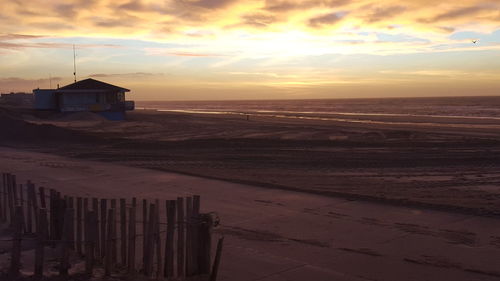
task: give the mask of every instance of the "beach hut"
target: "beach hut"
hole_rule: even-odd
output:
[[[35,97],[35,109],[44,110],[54,110],[62,112],[78,112],[87,111],[99,113],[104,116],[113,119],[119,119],[120,116],[124,116],[125,111],[134,109],[134,101],[125,101],[125,93],[131,90],[89,78],[62,87],[57,89],[37,89],[33,90]]]

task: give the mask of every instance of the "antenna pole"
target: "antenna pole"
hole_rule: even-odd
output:
[[[73,43],[74,62],[74,74],[73,72],[74,76],[74,81],[76,84],[76,55],[75,46]]]

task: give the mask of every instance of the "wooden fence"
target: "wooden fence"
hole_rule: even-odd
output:
[[[179,197],[174,200],[154,200],[131,198],[112,199],[77,197],[63,195],[58,191],[41,187],[35,188],[35,184],[28,180],[25,184],[17,184],[15,175],[8,173],[2,173],[2,185],[0,191],[0,221],[10,226],[13,232],[12,244],[10,274],[14,276],[18,275],[21,267],[21,249],[23,241],[32,240],[35,244],[33,274],[35,278],[42,278],[47,267],[45,254],[48,247],[56,248],[58,255],[58,274],[64,278],[69,275],[71,265],[70,260],[76,256],[85,261],[85,275],[92,277],[96,269],[104,270],[104,276],[124,274],[141,274],[151,278],[174,280],[216,280],[222,249],[223,238],[219,238],[215,256],[212,264],[212,228],[218,224],[218,218],[212,213],[200,214],[200,196]],[[164,211],[165,217],[161,216]]]

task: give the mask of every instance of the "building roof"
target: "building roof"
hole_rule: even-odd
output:
[[[88,78],[62,87],[57,90],[59,91],[63,91],[67,90],[74,91],[88,90],[109,91],[113,91],[128,92],[131,90],[124,88],[120,87],[107,83],[90,78]]]

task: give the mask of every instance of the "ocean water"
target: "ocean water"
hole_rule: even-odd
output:
[[[441,123],[461,123],[472,124],[477,123],[495,125],[500,124],[500,96],[496,97],[447,97],[425,98],[390,98],[368,99],[333,99],[311,100],[268,100],[244,101],[136,101],[136,109],[154,109],[163,111],[210,114],[233,114],[282,117],[280,118],[294,118],[332,120],[356,122],[407,123],[410,119],[414,122]]]

